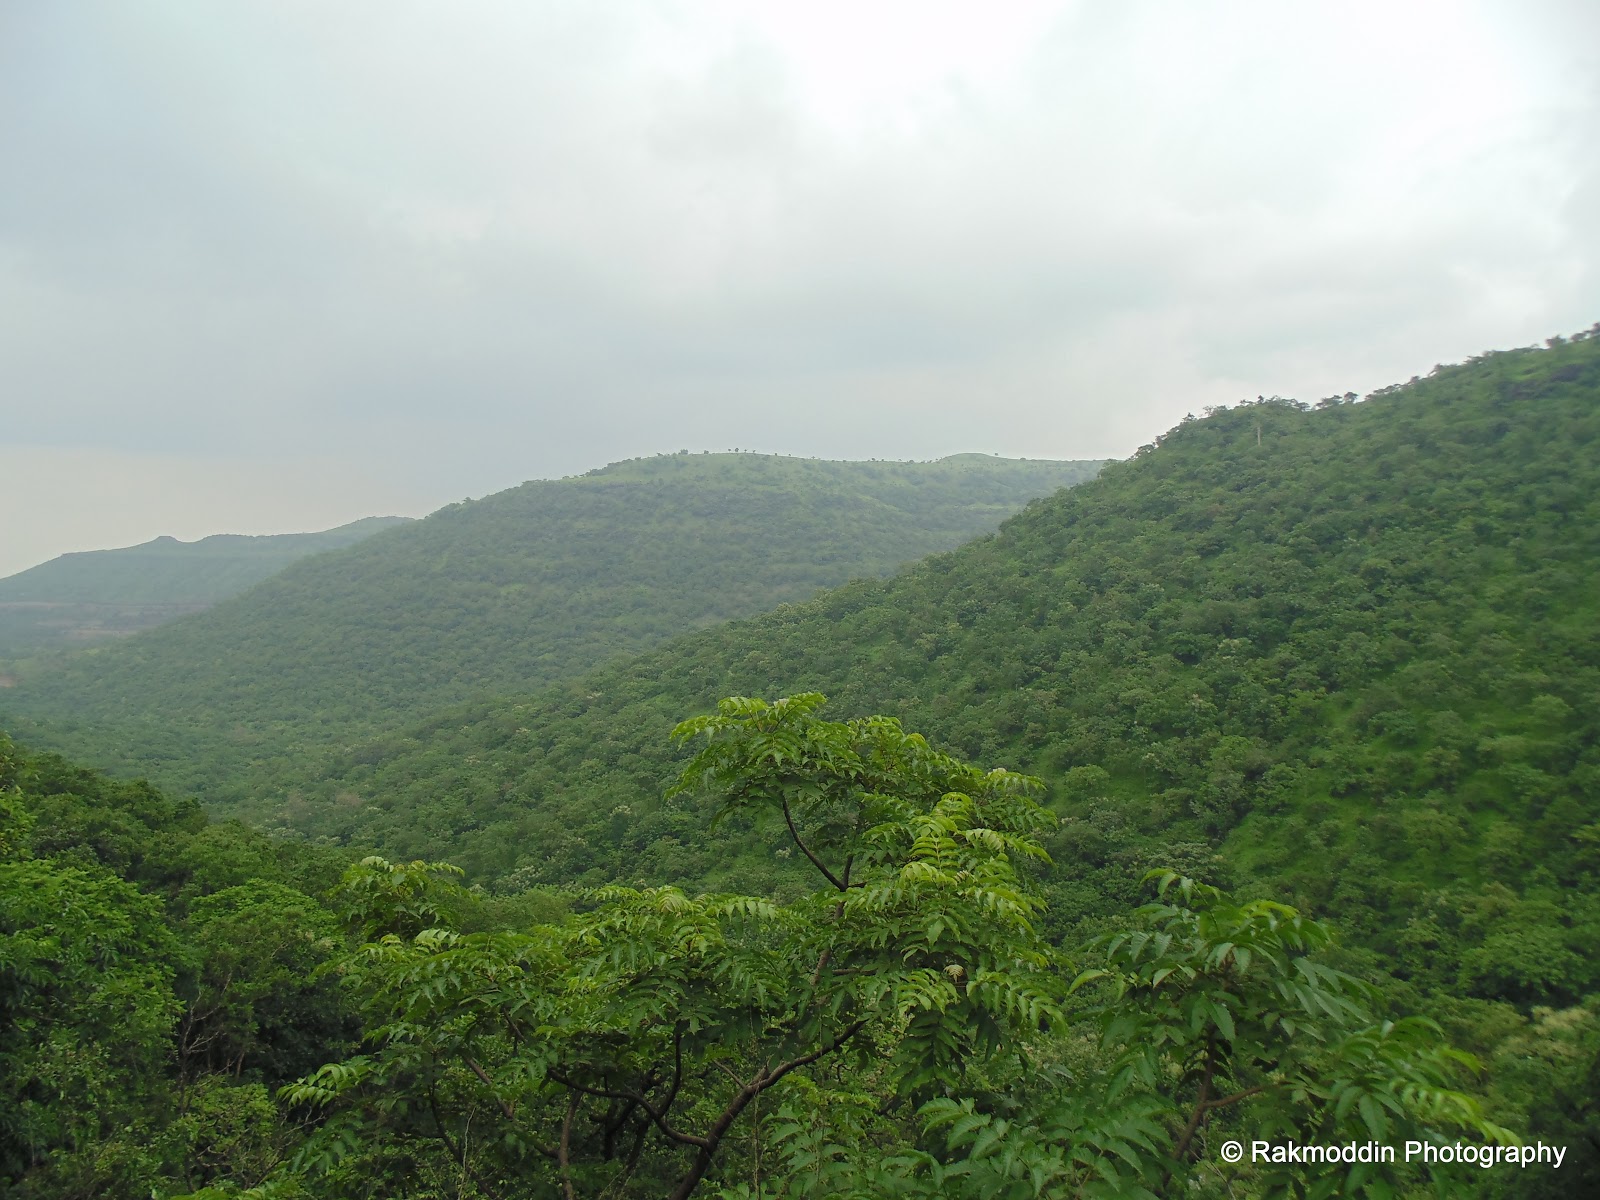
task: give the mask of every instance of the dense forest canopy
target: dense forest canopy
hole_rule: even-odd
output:
[[[256,764],[289,765],[317,747],[341,745],[467,698],[539,687],[690,630],[811,596],[853,578],[881,574],[990,530],[1032,498],[1093,476],[1101,464],[958,455],[934,462],[833,462],[750,454],[683,454],[627,461],[571,479],[531,482],[474,502],[463,502],[339,552],[309,558],[211,610],[122,642],[17,671],[17,686],[0,693],[0,712],[35,738],[95,761],[218,799],[248,788]],[[47,726],[20,726],[23,717],[46,720]]]
[[[1600,1184],[1600,388],[1600,328],[1544,347],[1488,355],[1354,402],[1264,399],[1195,417],[1091,481],[1035,501],[992,534],[902,571],[697,632],[533,691],[447,707],[402,729],[255,763],[245,782],[205,793],[214,811],[0,742],[1,1182],[23,1195],[481,1196],[786,1198],[1394,1195],[1581,1196]],[[1239,1138],[1471,1147],[1475,1157],[1561,1146],[1562,1166],[1224,1161],[1219,1146]],[[151,718],[126,760],[181,759],[197,728]],[[672,455],[602,471],[587,484],[716,468]]]
[[[1385,876],[1416,869],[1430,882],[1495,879],[1495,862],[1585,862],[1566,839],[1592,819],[1596,567],[1600,465],[1585,450],[1600,433],[1600,344],[1591,339],[1490,356],[1356,403],[1261,401],[1191,421],[1095,481],[1036,502],[997,533],[882,582],[863,581],[755,619],[707,630],[540,694],[469,705],[285,776],[254,812],[273,823],[410,855],[456,857],[480,877],[722,881],[739,862],[695,835],[696,814],[659,801],[675,768],[665,735],[679,713],[712,705],[719,695],[825,691],[844,712],[891,711],[977,758],[1005,758],[1045,778],[1083,845],[1075,858],[1112,869],[1121,843],[1147,835],[1196,847],[1237,836],[1239,869],[1264,870],[1312,836],[1336,859],[1369,862],[1368,842],[1381,837]],[[1302,899],[1324,901],[1329,871],[1316,871]]]
[[[673,791],[701,791],[725,814],[781,823],[821,879],[790,900],[621,887],[495,899],[461,887],[444,865],[363,858],[326,887],[339,855],[208,822],[197,808],[0,744],[0,1185],[16,1196],[367,1197],[827,1197],[1152,1196],[1160,1192],[1301,1195],[1308,1184],[1385,1197],[1408,1185],[1483,1182],[1459,1161],[1219,1164],[1203,1148],[1244,1128],[1292,1139],[1393,1139],[1440,1150],[1463,1138],[1496,1161],[1523,1149],[1464,1087],[1478,1066],[1425,1017],[1382,1014],[1380,993],[1325,961],[1331,932],[1281,903],[1237,901],[1171,871],[1155,873],[1158,899],[1087,942],[1062,950],[1041,936],[1040,834],[1056,821],[1031,798],[1037,780],[964,764],[882,716],[843,723],[822,719],[820,695],[775,702],[734,698],[674,731],[683,740],[707,739]]]
[[[1600,924],[1600,709],[1600,579],[1600,339],[1590,336],[1478,359],[1356,402],[1257,401],[1190,421],[1090,483],[1035,503],[994,535],[882,582],[862,582],[754,620],[711,629],[545,693],[459,708],[285,776],[253,812],[270,826],[466,865],[473,878],[511,888],[573,879],[759,892],[794,874],[778,830],[724,824],[711,834],[704,811],[660,797],[679,765],[665,736],[678,714],[711,706],[719,695],[824,691],[847,716],[886,711],[978,760],[1007,762],[1044,778],[1062,825],[1044,839],[1056,864],[1043,884],[1056,937],[1068,938],[1137,903],[1143,871],[1164,863],[1335,917],[1346,937],[1343,953],[1400,997],[1427,997],[1458,1038],[1488,1058],[1550,1054],[1594,1036]]]
[[[322,532],[257,536],[218,534],[187,543],[165,536],[133,547],[67,554],[0,580],[0,664],[44,650],[137,632],[204,609],[245,590],[307,555],[343,548],[408,518],[370,517]]]

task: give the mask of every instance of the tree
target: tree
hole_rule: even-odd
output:
[[[1102,1055],[1095,1072],[1073,1076],[1058,1066],[1030,1089],[1021,1113],[1009,1121],[977,1110],[971,1101],[941,1100],[927,1106],[932,1128],[946,1130],[948,1149],[962,1157],[940,1175],[942,1194],[966,1196],[1162,1196],[1182,1193],[1231,1173],[1263,1196],[1390,1196],[1408,1169],[1405,1164],[1363,1163],[1335,1166],[1249,1161],[1233,1169],[1197,1152],[1216,1123],[1243,1140],[1329,1144],[1369,1140],[1395,1146],[1408,1139],[1437,1140],[1446,1132],[1499,1141],[1515,1139],[1486,1118],[1478,1102],[1453,1085],[1478,1063],[1445,1043],[1438,1025],[1422,1017],[1379,1018],[1373,988],[1317,960],[1333,939],[1328,927],[1267,899],[1242,902],[1172,871],[1156,871],[1160,900],[1135,912],[1133,925],[1105,935],[1089,950],[1101,963],[1078,974],[1071,991],[1097,987],[1100,1001],[1078,1017],[1094,1029]]]
[[[195,899],[187,915],[183,934],[197,966],[185,990],[186,1008],[178,1028],[177,1050],[182,1083],[210,1069],[238,1078],[248,1072],[273,1085],[292,1080],[323,1061],[351,1034],[338,992],[318,967],[343,949],[336,918],[314,900],[287,886],[258,879]]]
[[[138,1191],[151,1166],[143,1154],[161,1106],[151,1101],[162,1089],[171,1028],[180,1008],[172,987],[176,943],[163,922],[160,904],[102,868],[58,867],[41,859],[0,862],[0,1191],[19,1186],[21,1194],[72,1196]]]
[[[410,1170],[462,1181],[491,1197],[551,1192],[690,1196],[713,1171],[740,1122],[752,1122],[762,1096],[792,1077],[846,1061],[894,1094],[924,1097],[959,1085],[963,1065],[1053,1015],[1045,951],[1031,924],[1038,902],[1019,877],[1017,862],[1043,858],[1033,834],[1049,820],[1028,795],[1034,782],[1006,771],[984,772],[935,751],[887,717],[834,723],[818,716],[823,698],[806,694],[774,703],[738,698],[677,729],[678,738],[707,737],[675,793],[708,785],[720,791],[722,812],[776,819],[825,885],[790,905],[744,896],[689,896],[676,888],[607,888],[585,895],[592,909],[566,926],[468,935],[440,925],[456,885],[437,868],[367,859],[346,876],[351,922],[371,935],[339,968],[367,1020],[368,1053],[323,1068],[285,1093],[292,1102],[327,1106],[330,1117],[296,1164],[332,1185],[383,1146],[404,1148]]]
[[[349,871],[344,888],[348,920],[366,939],[337,967],[366,1020],[366,1053],[324,1067],[284,1092],[289,1102],[320,1107],[325,1121],[293,1165],[318,1195],[356,1194],[384,1170],[404,1173],[414,1194],[688,1197],[714,1183],[725,1197],[1153,1197],[1188,1188],[1221,1170],[1199,1147],[1217,1125],[1246,1119],[1256,1138],[1429,1138],[1449,1129],[1505,1137],[1451,1081],[1471,1060],[1447,1047],[1431,1021],[1377,1017],[1370,988],[1318,961],[1331,936],[1325,927],[1274,901],[1239,902],[1170,871],[1156,874],[1162,899],[1080,953],[1098,961],[1074,979],[1037,933],[1029,864],[1045,861],[1036,835],[1055,821],[1032,799],[1035,781],[1003,770],[986,772],[937,751],[887,717],[824,721],[820,695],[775,701],[736,698],[676,729],[679,739],[706,738],[669,797],[710,789],[718,822],[767,821],[810,866],[820,886],[795,901],[616,887],[581,893],[581,914],[520,932],[462,933],[451,914],[467,902],[449,868],[369,858]],[[1252,1164],[1237,1170],[1266,1195],[1387,1194],[1397,1169],[1360,1163],[1333,1175],[1296,1165]]]

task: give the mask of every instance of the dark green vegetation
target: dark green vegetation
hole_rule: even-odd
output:
[[[124,549],[71,553],[0,580],[0,661],[59,647],[134,633],[210,607],[255,585],[303,557],[348,546],[392,525],[407,523],[407,518],[373,516],[322,532],[263,536],[217,535],[186,544],[168,536]]]
[[[1376,890],[1355,900],[1409,909],[1415,894],[1391,894],[1397,875],[1413,887],[1522,881],[1536,862],[1570,886],[1596,865],[1578,834],[1596,821],[1600,669],[1600,339],[1584,339],[1545,350],[1496,354],[1355,404],[1255,403],[1192,421],[1092,482],[1036,502],[997,533],[884,581],[863,581],[749,621],[713,628],[538,695],[454,708],[402,735],[365,742],[314,775],[289,777],[303,798],[270,815],[295,827],[409,856],[455,857],[477,878],[728,881],[728,833],[706,849],[693,812],[659,797],[677,769],[666,736],[679,713],[707,708],[721,695],[823,690],[844,713],[891,712],[977,759],[1011,762],[1045,778],[1065,815],[1082,895],[1128,899],[1124,856],[1150,836],[1163,845],[1228,846],[1233,871],[1288,881],[1302,900],[1321,906],[1350,869]],[[766,865],[767,850],[746,841],[742,861]],[[1573,995],[1553,976],[1539,995]]]
[[[1589,336],[1542,349],[1493,354],[1352,404],[1266,401],[1194,419],[1093,482],[1037,502],[989,537],[888,580],[856,583],[808,603],[698,634],[534,697],[455,708],[401,736],[375,740],[282,783],[269,823],[379,847],[391,855],[451,858],[483,882],[613,881],[760,892],[793,878],[794,860],[770,831],[728,823],[710,834],[703,811],[660,796],[679,766],[666,736],[678,714],[705,709],[720,695],[824,691],[845,715],[889,712],[976,760],[1007,763],[1045,778],[1063,823],[1043,839],[1057,865],[1045,882],[1053,937],[1069,938],[1137,902],[1142,872],[1162,863],[1334,917],[1345,936],[1344,956],[1409,1005],[1431,1004],[1459,1038],[1495,1063],[1502,1122],[1529,1134],[1595,1128],[1593,1058],[1600,941],[1600,338]],[[1565,1089],[1537,1100],[1516,1082],[1526,1062],[1566,1062]]]
[[[321,958],[342,999],[310,1006],[339,1031],[286,1037],[303,1075],[271,1101],[290,1069],[247,1054],[227,1088],[260,1084],[262,1143],[200,1133],[239,1156],[182,1184],[256,1181],[287,1195],[970,1197],[1411,1195],[1582,1196],[1600,1192],[1600,451],[1600,329],[1541,349],[1492,354],[1354,403],[1263,401],[1193,419],[1092,482],[1033,503],[990,538],[761,617],[703,630],[517,699],[473,702],[329,753],[260,763],[251,813],[286,838],[250,850]],[[38,997],[97,994],[81,959],[41,943],[50,873],[88,869],[72,835],[7,853],[24,920],[4,927],[0,972],[20,1063],[67,1021],[60,1045],[116,1044],[92,1014]],[[25,1187],[116,1156],[98,1145],[173,1145],[199,1162],[149,1112],[188,1112],[157,1050],[191,1005],[178,989],[131,1022],[104,1091],[131,1097],[99,1130],[75,1134],[44,1090],[35,1122]],[[1223,1138],[1494,1140],[1506,1131],[1566,1149],[1561,1170],[1470,1169],[1443,1176],[1218,1163]],[[152,849],[94,882],[105,928],[153,964],[194,943],[227,981],[256,978],[219,926],[209,943],[182,931],[185,902],[221,921],[235,902],[199,905],[209,884],[154,888],[137,878]],[[379,849],[323,895],[327,861]],[[469,886],[412,859],[454,859]],[[974,769],[962,759],[1026,770],[1041,781]],[[137,995],[163,986],[149,971],[120,985]]]
[[[282,1157],[294,1136],[274,1106],[272,1090],[353,1044],[358,1030],[333,986],[314,971],[336,951],[337,921],[317,900],[344,868],[341,855],[269,840],[239,825],[213,825],[193,803],[175,803],[142,783],[117,783],[51,756],[25,756],[0,734],[0,1194],[35,1197],[145,1197],[158,1180],[166,1194],[190,1190],[221,1174],[251,1183]]]
[[[453,884],[448,868],[370,858],[348,868],[325,908],[304,887],[329,860],[272,846],[135,785],[112,785],[51,759],[26,760],[0,741],[0,1072],[0,1185],[20,1196],[256,1195],[262,1197],[827,1197],[1153,1196],[1159,1193],[1302,1195],[1307,1184],[1379,1197],[1419,1180],[1458,1186],[1474,1173],[1395,1164],[1219,1166],[1201,1149],[1212,1136],[1511,1141],[1457,1085],[1474,1065],[1423,1018],[1380,1018],[1371,988],[1320,961],[1328,931],[1279,903],[1243,903],[1164,872],[1161,900],[1066,955],[1039,937],[1039,835],[1056,821],[1029,797],[1038,781],[960,763],[884,717],[841,723],[819,719],[820,696],[729,701],[676,733],[708,740],[673,792],[702,792],[720,816],[779,828],[815,869],[813,890],[789,900],[619,888],[572,894],[573,914],[535,896],[493,902]],[[335,1059],[275,1091],[269,1085],[319,1055]]]
[[[879,574],[992,529],[1029,499],[1093,475],[1100,463],[1005,460],[967,454],[931,463],[839,463],[754,455],[683,454],[620,463],[578,478],[532,483],[440,512],[333,555],[317,556],[202,614],[19,677],[0,702],[7,717],[45,718],[47,729],[11,722],[33,739],[216,801],[240,795],[263,764],[280,769],[316,747],[342,744],[469,697],[538,687],[689,630],[798,600],[855,577]]]

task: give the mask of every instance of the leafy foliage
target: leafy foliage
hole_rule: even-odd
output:
[[[721,695],[825,690],[843,713],[893,712],[970,757],[1004,757],[1044,779],[1066,824],[1049,838],[1058,921],[1101,916],[1138,902],[1141,874],[1158,861],[1205,873],[1221,849],[1231,877],[1285,888],[1300,907],[1338,906],[1342,920],[1416,985],[1526,1004],[1570,1005],[1596,986],[1593,957],[1581,952],[1596,930],[1595,780],[1600,778],[1600,644],[1596,640],[1600,457],[1580,452],[1600,437],[1600,338],[1490,356],[1354,404],[1255,403],[1185,423],[1145,454],[1031,507],[988,538],[883,582],[858,582],[811,602],[703,633],[533,697],[469,705],[281,777],[269,822],[380,848],[392,857],[452,858],[479,879],[780,886],[792,861],[732,816],[708,832],[714,812],[660,796],[682,763],[663,737],[677,713],[707,708]]]
[[[1092,482],[1035,504],[987,538],[882,582],[860,582],[800,605],[695,635],[538,695],[466,706],[281,777],[271,822],[408,857],[452,858],[474,878],[516,890],[532,882],[659,884],[784,896],[799,888],[801,855],[771,828],[682,795],[660,798],[686,757],[664,741],[676,713],[709,707],[719,695],[825,690],[844,714],[892,713],[972,758],[1005,759],[1043,779],[1061,824],[1041,837],[1055,865],[1041,870],[1045,934],[1060,943],[1084,939],[1139,901],[1142,874],[1157,863],[1336,916],[1347,936],[1334,958],[1404,1008],[1424,1007],[1489,1066],[1486,1093],[1522,1127],[1583,1128],[1598,1118],[1591,1101],[1564,1111],[1552,1097],[1580,1090],[1597,1055],[1577,1033],[1529,1079],[1514,1069],[1510,1046],[1541,1039],[1538,1008],[1581,1028],[1600,980],[1591,947],[1600,935],[1600,646],[1594,596],[1600,595],[1600,339],[1589,334],[1540,349],[1491,354],[1353,403],[1260,401],[1193,419]]]
[[[1510,1140],[1457,1085],[1473,1060],[1444,1044],[1437,1026],[1423,1019],[1375,1020],[1367,1004],[1372,991],[1315,957],[1330,944],[1330,930],[1285,906],[1263,901],[1236,903],[1222,893],[1168,871],[1154,873],[1177,896],[1136,911],[1131,925],[1108,933],[1082,952],[1102,964],[1079,973],[1070,992],[1094,985],[1099,1002],[1079,1011],[1066,1039],[1035,1038],[1028,1055],[1040,1066],[1009,1083],[1003,1097],[939,1097],[921,1110],[929,1132],[943,1137],[945,1155],[926,1158],[912,1178],[932,1197],[1149,1197],[1174,1194],[1279,1196],[1388,1195],[1418,1180],[1417,1169],[1397,1164],[1228,1166],[1213,1153],[1199,1154],[1201,1143],[1215,1131],[1246,1138],[1333,1144],[1352,1139],[1434,1138],[1453,1131],[1474,1138]]]
[[[711,1170],[736,1120],[792,1074],[839,1060],[875,1069],[892,1096],[957,1086],[964,1061],[1002,1045],[1006,1032],[1037,1025],[1056,1010],[1042,973],[1046,960],[1030,919],[1038,905],[1018,879],[1011,857],[1042,857],[1033,835],[1044,817],[1025,795],[1029,782],[1003,771],[985,773],[936,752],[889,720],[825,722],[817,695],[779,701],[727,700],[716,715],[680,725],[679,737],[709,739],[679,786],[715,785],[730,811],[753,806],[779,817],[827,886],[788,905],[751,897],[609,887],[587,894],[592,911],[566,926],[480,934],[415,928],[415,913],[448,908],[449,879],[429,867],[366,859],[345,876],[351,921],[370,936],[339,968],[366,1017],[368,1053],[323,1068],[286,1093],[291,1102],[333,1105],[339,1111],[299,1158],[300,1168],[330,1174],[371,1145],[408,1144],[438,1170],[453,1162],[486,1194],[601,1187],[686,1197]]]
[[[353,1029],[336,991],[317,982],[317,967],[334,953],[332,917],[300,887],[316,888],[339,857],[272,843],[237,826],[209,826],[193,804],[173,803],[147,785],[114,782],[50,756],[25,754],[0,734],[0,1191],[21,1197],[140,1197],[185,1191],[217,1178],[252,1185],[277,1166],[296,1136],[292,1122],[272,1101],[270,1087],[308,1069],[344,1045]]]
[[[103,1141],[119,1126],[142,1119],[159,1078],[162,1053],[178,1008],[171,987],[176,946],[161,920],[161,905],[104,870],[54,866],[37,860],[0,863],[0,893],[7,901],[0,911],[0,1007],[7,1015],[0,1038],[0,1178],[14,1177],[55,1153],[72,1157]]]
[[[323,1108],[328,1116],[288,1169],[320,1195],[343,1195],[400,1149],[406,1173],[491,1195],[693,1196],[706,1183],[731,1196],[1151,1196],[1193,1173],[1195,1136],[1215,1114],[1252,1099],[1271,1134],[1332,1136],[1359,1122],[1376,1136],[1454,1131],[1506,1138],[1449,1079],[1470,1058],[1442,1046],[1437,1025],[1421,1020],[1373,1021],[1361,984],[1311,957],[1330,942],[1327,930],[1281,904],[1243,903],[1168,872],[1161,880],[1184,898],[1138,911],[1139,928],[1100,940],[1105,967],[1061,987],[1060,965],[1033,925],[1042,904],[1020,868],[1045,859],[1035,835],[1051,821],[1027,796],[1035,782],[1002,770],[984,772],[938,751],[888,718],[823,721],[820,695],[772,702],[737,697],[676,729],[680,739],[708,738],[675,787],[712,787],[723,815],[752,810],[782,825],[821,885],[793,902],[611,886],[586,895],[588,910],[563,925],[478,934],[415,926],[417,912],[445,913],[459,885],[439,869],[369,858],[346,872],[350,923],[368,936],[337,968],[367,1021],[365,1053],[325,1066],[283,1092],[289,1103]],[[1085,1024],[1097,1025],[1105,1069],[1081,1078],[1007,1079],[1020,1110],[1005,1118],[980,1105],[971,1085],[1012,1054],[1050,1057]],[[1351,1171],[1346,1194],[1383,1193],[1395,1170]],[[1256,1179],[1270,1195],[1290,1195],[1310,1180],[1302,1171]],[[1066,994],[1099,979],[1103,1002],[1073,1014]],[[759,1101],[776,1100],[763,1168]],[[918,1125],[945,1145],[926,1149]]]
[[[1600,934],[1600,671],[1594,607],[1600,473],[1600,338],[1488,356],[1356,403],[1263,401],[1193,420],[1091,484],[1035,504],[991,537],[901,574],[685,638],[522,699],[475,703],[321,758],[262,760],[274,826],[310,839],[272,842],[136,784],[114,784],[45,756],[0,755],[0,842],[18,888],[57,876],[150,942],[135,989],[170,1032],[142,1042],[136,1022],[92,1120],[46,1125],[4,1184],[25,1194],[146,1194],[157,1184],[273,1194],[871,1196],[1582,1194],[1599,1183],[1595,935]],[[1411,1175],[1385,1164],[1220,1163],[1223,1137],[1502,1139],[1508,1130],[1568,1147],[1561,1172]],[[39,967],[4,986],[48,990],[70,959],[17,952]],[[35,989],[17,1011],[40,1046],[55,1028]],[[20,947],[44,946],[48,913],[21,903]],[[335,901],[314,899],[363,843],[385,852],[351,868]],[[1044,781],[966,764],[1004,758]],[[116,1037],[66,1005],[88,1039]],[[822,718],[820,688],[850,720]],[[1343,936],[1303,914],[1333,912]],[[1152,866],[1160,898],[1141,908]]]

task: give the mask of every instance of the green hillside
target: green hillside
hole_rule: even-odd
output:
[[[1192,419],[1091,482],[1033,502],[993,534],[900,572],[685,636],[517,698],[475,701],[320,755],[261,760],[232,794],[267,830],[211,824],[197,807],[0,746],[0,1042],[0,1183],[26,1195],[199,1193],[211,1200],[264,1180],[263,1195],[885,1197],[1434,1195],[1550,1198],[1594,1194],[1600,1162],[1600,339],[1600,327],[1544,348],[1491,354],[1354,402],[1264,400]],[[1222,1138],[1467,1148],[1474,1158],[1426,1166],[1231,1162]],[[1538,1146],[1560,1149],[1564,1166],[1477,1163]],[[1165,874],[1156,906],[1145,874],[1162,865],[1221,887]],[[473,888],[414,856],[455,859]]]
[[[21,1200],[87,1196],[320,1200],[701,1196],[927,1200],[1099,1196],[1457,1195],[1551,1197],[1592,1193],[1598,1174],[1578,1089],[1599,1040],[1579,1009],[1515,1030],[1486,1096],[1432,1021],[1382,1008],[1364,982],[1330,965],[1330,928],[1274,901],[1246,901],[1162,872],[1159,905],[1116,915],[1102,934],[1059,947],[1041,937],[1038,834],[1052,824],[1027,777],[961,763],[883,716],[845,724],[818,719],[819,696],[729,702],[685,727],[704,747],[681,781],[744,819],[795,815],[792,845],[818,865],[809,890],[778,903],[759,896],[692,896],[676,888],[486,894],[441,864],[385,862],[211,822],[197,806],[0,742],[0,1192]],[[1490,1176],[1474,1165],[1298,1166],[1217,1163],[1212,1137],[1467,1142],[1491,1155],[1530,1153],[1498,1121],[1559,1138],[1562,1163],[1518,1161]]]
[[[1099,462],[1018,461],[966,454],[931,463],[841,463],[756,455],[685,453],[624,462],[572,479],[531,482],[476,502],[462,503],[338,553],[304,560],[248,592],[199,615],[19,676],[17,686],[0,694],[0,710],[31,737],[100,764],[151,775],[167,785],[221,799],[247,786],[253,769],[300,760],[311,747],[342,744],[471,696],[536,688],[691,629],[753,614],[860,576],[878,575],[992,529],[1032,498],[1093,476]]]
[[[1404,983],[1488,1002],[1574,1004],[1600,983],[1600,586],[1600,342],[1592,334],[1543,349],[1491,354],[1355,403],[1256,402],[1187,422],[1093,482],[1037,501],[990,536],[883,581],[863,581],[756,619],[702,632],[534,696],[454,708],[400,735],[368,741],[319,768],[283,775],[253,811],[270,824],[378,846],[397,856],[450,857],[484,880],[663,882],[760,891],[789,869],[773,829],[723,827],[709,837],[698,809],[660,796],[677,767],[671,724],[725,696],[826,692],[837,715],[887,712],[972,757],[1042,775],[1065,822],[1052,837],[1054,919],[1064,925],[1131,902],[1150,862],[1175,862],[1329,912]]]
[[[1476,1172],[1443,1194],[1566,1196],[1593,1186],[1600,1078],[1600,632],[1600,331],[1544,348],[1492,354],[1352,403],[1263,401],[1193,419],[1092,482],[1035,502],[992,535],[885,580],[863,581],[747,621],[702,631],[527,697],[466,705],[275,777],[253,797],[252,814],[270,827],[411,857],[450,858],[506,898],[532,884],[619,883],[803,898],[807,869],[782,821],[737,811],[712,828],[716,794],[665,795],[691,750],[669,740],[673,723],[728,696],[827,692],[834,717],[887,713],[965,756],[1042,775],[1059,821],[1040,836],[1053,862],[1038,881],[1044,934],[1072,956],[1142,898],[1141,874],[1160,863],[1331,918],[1342,941],[1324,960],[1376,980],[1389,1012],[1426,1011],[1487,1066],[1477,1086],[1495,1120],[1523,1138],[1574,1147],[1575,1170],[1536,1176]],[[1022,1083],[1004,1082],[978,1104],[989,1115],[1028,1110]]]
[[[220,534],[185,543],[166,535],[133,547],[67,554],[0,580],[0,660],[53,648],[77,645],[149,629],[183,615],[198,612],[243,591],[308,555],[348,546],[408,518],[373,516],[322,532],[258,536]]]

